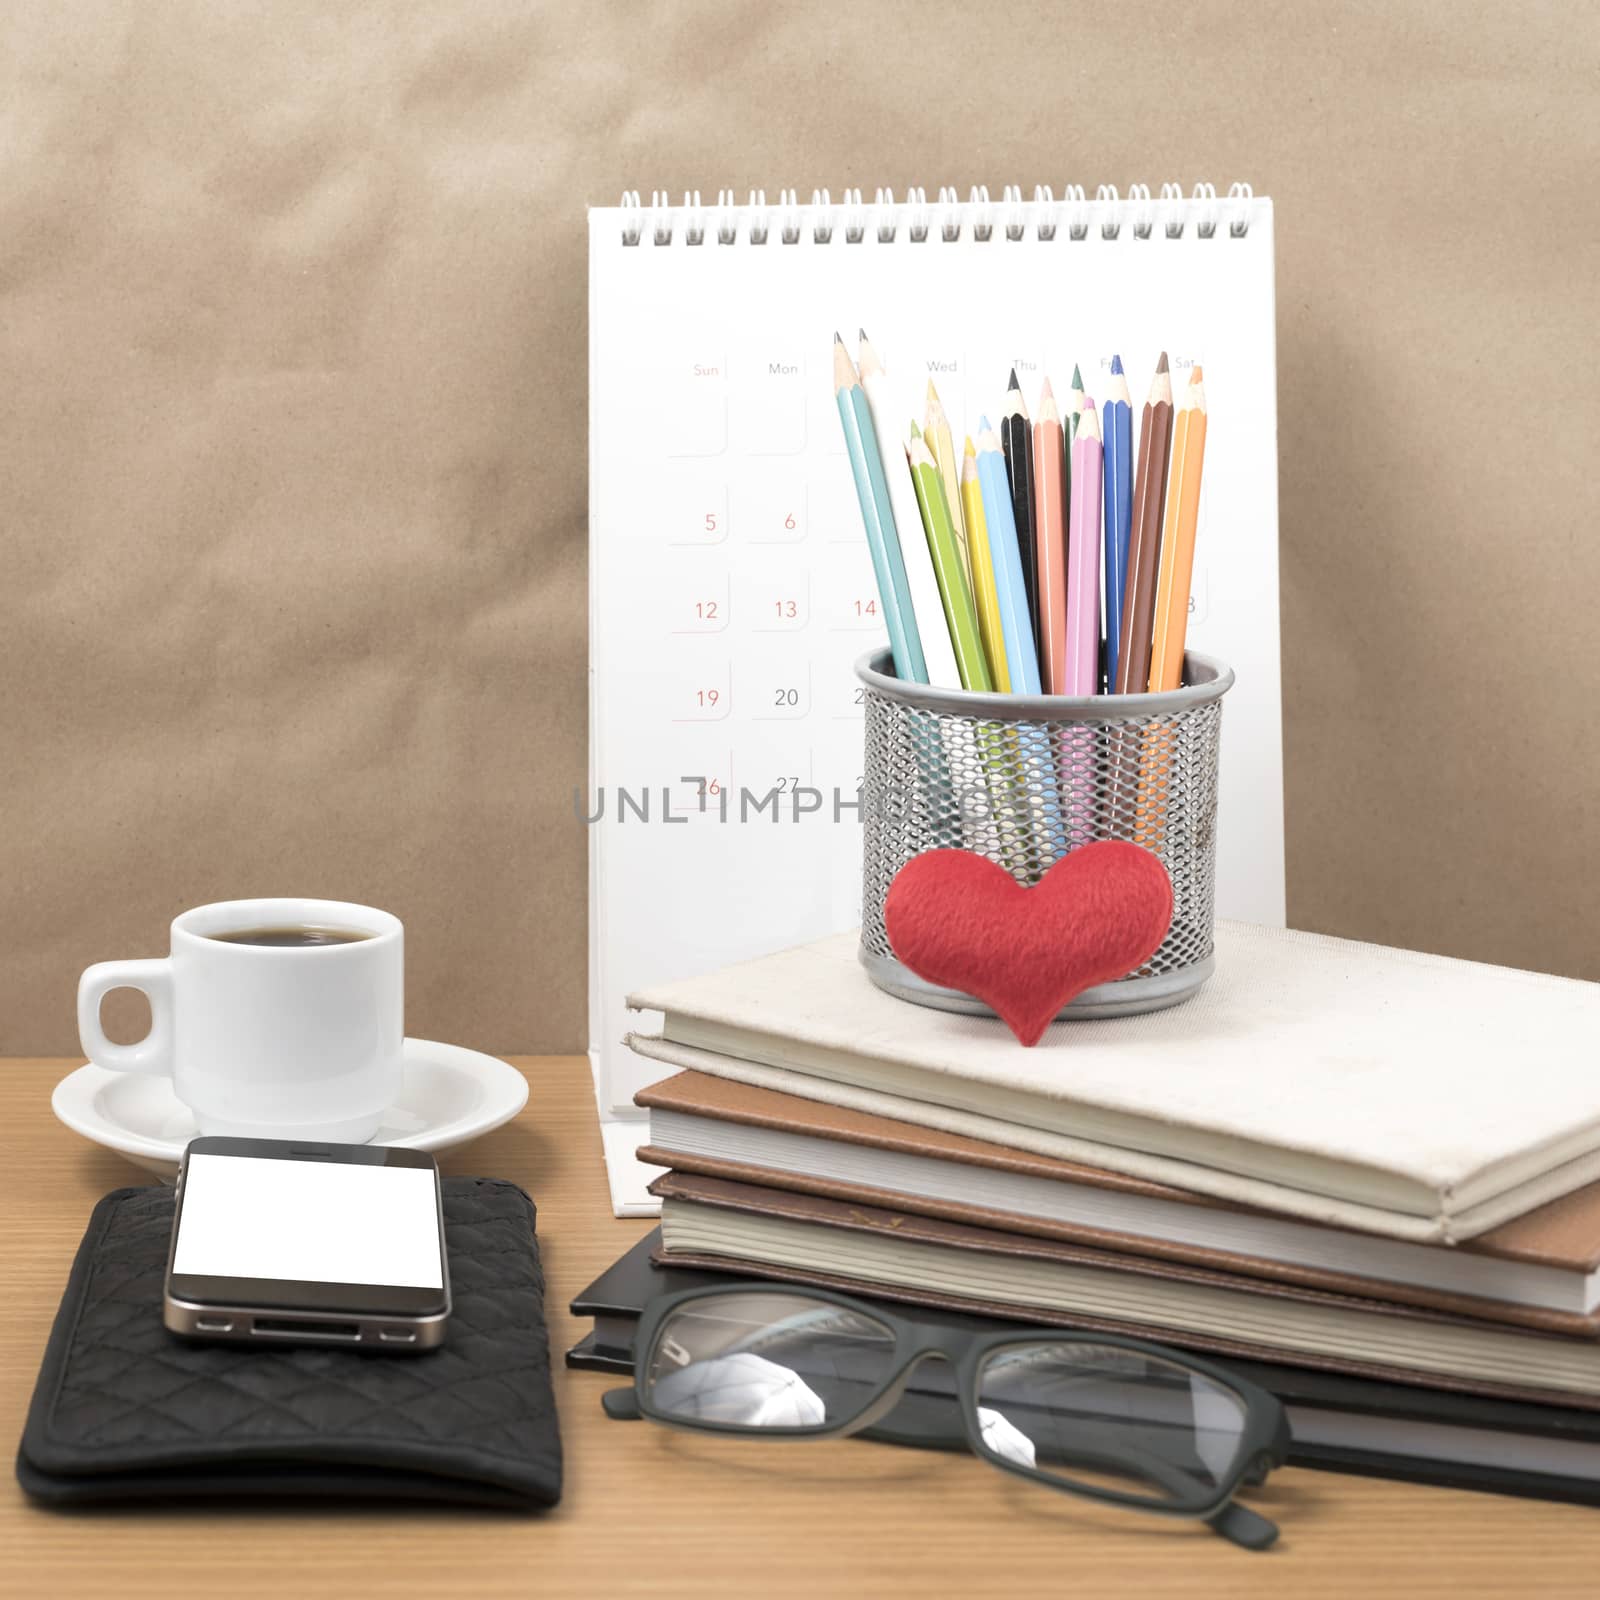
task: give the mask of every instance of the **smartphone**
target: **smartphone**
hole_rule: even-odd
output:
[[[174,1333],[197,1339],[348,1346],[396,1353],[421,1352],[441,1344],[451,1307],[437,1162],[425,1152],[387,1147],[209,1136],[190,1141],[180,1166],[174,1223],[164,1290],[164,1324]]]

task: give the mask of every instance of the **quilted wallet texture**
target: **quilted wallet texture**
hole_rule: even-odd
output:
[[[182,1342],[161,1325],[161,1297],[173,1212],[173,1189],[163,1186],[118,1189],[98,1202],[80,1248],[46,1350],[16,1462],[19,1482],[37,1500],[62,1503],[262,1495],[428,1500],[529,1509],[553,1504],[560,1496],[562,1461],[551,1380],[533,1202],[516,1185],[497,1179],[449,1178],[442,1187],[454,1310],[443,1346],[422,1356],[390,1356],[321,1348],[266,1348]]]

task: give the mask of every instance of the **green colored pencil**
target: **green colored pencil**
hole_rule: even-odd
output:
[[[963,562],[939,471],[924,438],[913,425],[909,456],[916,495],[933,561],[962,686],[971,691],[992,692],[994,686],[982,647],[969,579]]]

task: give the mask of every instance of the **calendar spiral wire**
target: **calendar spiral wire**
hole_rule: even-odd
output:
[[[1181,239],[1191,231],[1199,239],[1247,237],[1258,206],[1250,184],[1235,182],[1221,198],[1211,182],[1197,182],[1187,197],[1178,183],[1166,182],[1154,193],[1146,183],[1131,184],[1124,198],[1115,185],[1098,184],[1092,199],[1082,185],[1065,184],[1059,200],[1049,185],[1035,185],[1029,198],[1017,184],[1004,187],[997,202],[983,184],[971,187],[964,201],[954,187],[941,187],[932,203],[923,187],[911,187],[898,202],[892,189],[878,188],[868,205],[860,188],[846,188],[836,203],[829,189],[814,189],[807,204],[794,188],[779,190],[771,204],[764,189],[751,189],[742,203],[732,189],[719,190],[714,203],[706,205],[699,190],[687,191],[676,205],[667,191],[624,191],[620,241],[626,246],[672,246],[797,244],[855,246],[871,242],[894,244],[903,233],[910,242],[978,243],[1104,239]]]

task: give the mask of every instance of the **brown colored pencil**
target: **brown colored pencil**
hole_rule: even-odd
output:
[[[1172,389],[1167,354],[1162,352],[1142,415],[1119,646],[1116,693],[1145,692],[1149,676],[1165,494],[1173,425]]]

